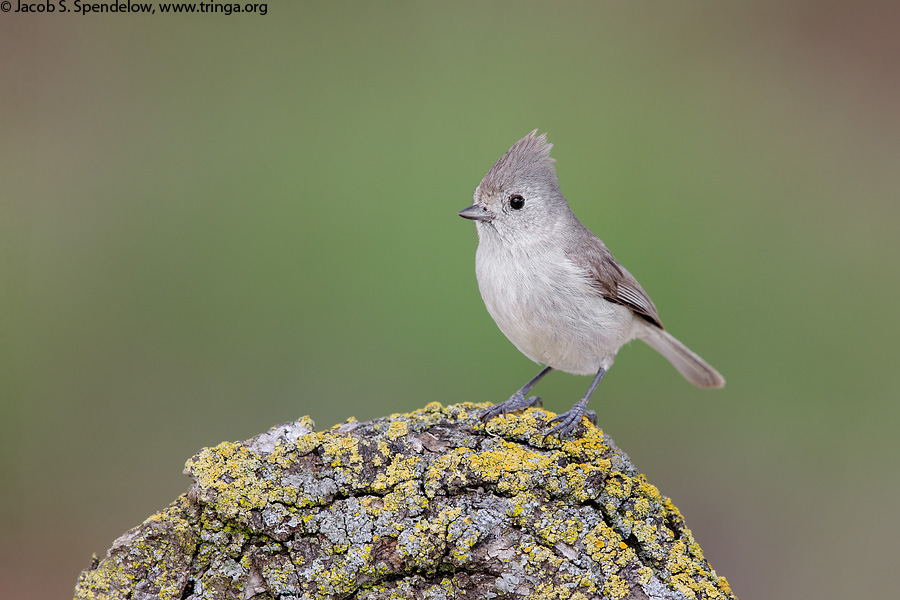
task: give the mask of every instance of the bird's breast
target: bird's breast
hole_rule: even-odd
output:
[[[476,274],[480,290],[488,311],[506,337],[524,354],[536,362],[575,374],[594,374],[600,366],[610,362],[621,345],[633,338],[632,327],[635,318],[629,308],[605,300],[592,286],[586,274],[568,259],[563,251],[553,248],[518,248],[511,251],[480,243],[476,256]]]

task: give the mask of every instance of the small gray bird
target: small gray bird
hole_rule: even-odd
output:
[[[663,329],[656,307],[633,276],[617,262],[601,240],[581,224],[562,195],[545,134],[538,135],[536,129],[516,143],[488,172],[473,194],[475,203],[458,214],[475,222],[479,240],[476,256],[476,274],[479,288],[488,311],[506,337],[527,357],[546,367],[507,400],[486,410],[483,421],[541,403],[539,396],[525,397],[534,385],[553,369],[581,375],[595,375],[585,395],[567,412],[554,418],[551,423],[559,422],[547,434],[567,435],[587,413],[588,400],[612,364],[619,349],[633,338],[641,339],[661,354],[690,382],[702,388],[720,388],[726,380],[711,366]]]

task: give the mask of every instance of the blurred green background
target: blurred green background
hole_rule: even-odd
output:
[[[643,344],[625,348],[592,403],[601,425],[684,514],[711,563],[742,599],[888,597],[895,593],[900,481],[896,363],[900,190],[900,4],[836,2],[500,3],[270,3],[267,15],[103,16],[0,14],[0,495],[0,598],[70,598],[77,574],[120,535],[188,489],[182,463],[203,446],[246,438],[307,413],[324,429],[352,415],[363,420],[438,402],[502,401],[538,370],[497,331],[482,305],[474,277],[475,228],[456,216],[493,162],[531,128],[549,132],[564,193],[583,222],[600,235],[652,296],[668,329],[716,366],[729,380],[724,391],[698,391]],[[557,373],[537,388],[549,410],[561,412],[583,393],[590,379]]]

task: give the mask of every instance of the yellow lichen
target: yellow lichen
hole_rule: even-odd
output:
[[[390,424],[386,435],[391,440],[397,440],[408,435],[408,421],[395,421]]]
[[[374,491],[383,491],[394,486],[403,481],[407,481],[416,478],[417,474],[417,467],[422,460],[414,456],[409,457],[399,454],[394,456],[393,460],[386,468],[384,473],[380,472],[376,475],[373,485]]]
[[[627,581],[612,573],[605,581],[603,591],[605,596],[613,600],[618,600],[627,597],[629,592]]]
[[[359,453],[359,439],[353,436],[340,434],[329,430],[323,438],[323,443],[322,443],[324,454],[331,459],[330,466],[335,467],[347,466],[354,467],[360,466],[363,462],[362,456]]]
[[[631,495],[633,482],[631,478],[623,473],[617,471],[610,474],[605,485],[605,491],[611,496],[621,499],[626,499]]]
[[[605,522],[601,522],[590,530],[583,538],[585,550],[593,561],[600,564],[615,561],[632,556],[633,552],[622,539],[621,535]]]
[[[646,498],[640,498],[635,502],[634,509],[634,513],[636,518],[642,518],[646,517],[649,513],[651,508],[650,503]]]
[[[633,524],[632,532],[636,539],[643,544],[647,544],[651,542],[655,539],[655,530],[653,526],[645,522],[638,521]]]
[[[528,450],[525,446],[501,440],[499,449],[470,454],[465,457],[469,467],[478,474],[484,481],[498,484],[500,491],[519,493],[529,488],[530,475],[537,471],[545,471],[553,459],[545,455]]]
[[[558,478],[554,477],[548,483],[547,489],[553,494],[566,495],[578,502],[585,502],[597,497],[599,490],[588,488],[588,479],[595,473],[604,473],[603,468],[588,463],[571,463],[557,471]]]
[[[662,502],[662,497],[658,489],[653,485],[647,482],[645,477],[642,473],[636,479],[638,483],[636,491],[637,494],[651,502],[658,504]]]
[[[552,546],[560,542],[570,545],[574,544],[577,540],[582,528],[580,521],[572,518],[561,521],[551,518],[542,520],[536,530],[537,535],[548,544]]]

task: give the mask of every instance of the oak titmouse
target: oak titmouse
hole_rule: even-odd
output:
[[[475,203],[458,214],[475,221],[479,240],[476,256],[476,277],[485,305],[502,332],[524,355],[546,367],[502,404],[492,406],[481,416],[484,420],[541,403],[538,397],[525,398],[530,389],[552,369],[583,375],[595,375],[586,393],[569,411],[551,420],[559,423],[547,433],[569,434],[587,413],[588,400],[626,341],[641,339],[665,357],[688,381],[702,388],[721,388],[726,381],[716,370],[662,328],[656,307],[633,276],[617,262],[601,240],[580,223],[561,193],[546,137],[535,130],[517,142],[488,172],[473,194]]]

